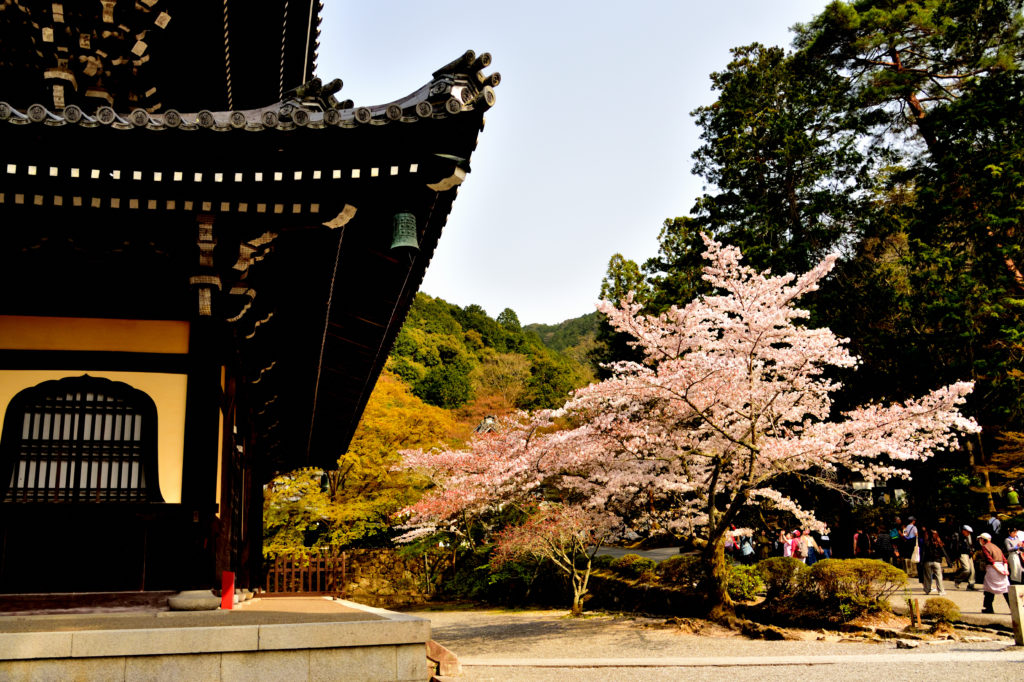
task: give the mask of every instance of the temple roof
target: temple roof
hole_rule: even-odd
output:
[[[208,328],[241,375],[244,406],[253,416],[253,441],[264,473],[306,466],[331,467],[347,446],[440,237],[459,185],[465,179],[484,113],[493,103],[498,76],[481,73],[491,58],[469,52],[434,72],[430,81],[410,95],[383,105],[357,108],[334,100],[314,82],[283,100],[250,109],[192,111],[98,108],[20,101],[0,87],[0,215],[7,236],[0,252],[0,287],[20,294],[0,299],[0,313],[191,320]],[[413,224],[419,249],[392,245],[395,221]],[[84,359],[92,364],[107,362],[99,356]]]
[[[18,108],[37,103],[56,111],[73,104],[89,112],[104,104],[124,113],[139,108],[152,112],[174,109],[182,111],[251,109],[282,100],[286,92],[310,80],[316,66],[321,4],[318,0],[224,0],[220,2],[170,2],[166,0],[94,0],[90,2],[42,0],[3,0],[0,4],[0,81],[3,99]]]

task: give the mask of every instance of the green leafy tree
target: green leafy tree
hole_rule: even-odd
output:
[[[541,357],[535,359],[530,370],[530,377],[526,385],[526,389],[517,406],[526,409],[554,409],[564,404],[570,391],[580,386],[573,371],[567,363],[548,357]]]
[[[850,276],[832,296],[847,305],[837,306],[836,327],[867,344],[860,352],[867,366],[888,372],[887,388],[897,394],[908,394],[935,377],[972,376],[979,384],[974,407],[992,439],[1005,427],[1017,428],[1022,420],[1021,379],[1014,371],[1022,362],[1020,299],[1024,298],[1020,229],[1022,137],[1019,122],[1021,114],[1022,4],[1019,0],[964,1],[960,0],[861,0],[833,3],[811,22],[796,29],[799,51],[848,81],[847,126],[864,126],[875,134],[865,141],[902,159],[904,170],[894,169],[886,192],[899,199],[886,205],[887,220],[870,222],[854,263],[841,269]],[[881,275],[896,275],[887,291]],[[864,328],[880,331],[878,336],[859,334]]]
[[[600,299],[612,301],[616,305],[630,293],[634,293],[634,299],[640,302],[646,301],[649,296],[649,287],[637,263],[617,253],[612,256],[609,262],[606,274],[602,282],[600,290]]]
[[[474,374],[478,394],[495,394],[500,396],[507,406],[511,407],[519,403],[527,388],[531,375],[529,358],[525,355],[513,353],[496,353],[485,358],[477,368]]]
[[[522,329],[519,319],[515,311],[510,308],[505,308],[498,316],[496,320],[498,324],[511,334],[517,335],[521,333]]]
[[[692,299],[707,288],[701,277],[703,243],[700,237],[701,226],[694,218],[687,216],[665,220],[658,236],[658,254],[644,263],[643,268],[651,287],[652,292],[648,307],[654,311],[663,311],[680,301]]]
[[[693,208],[693,225],[663,235],[685,240],[671,250],[678,253],[684,243],[692,266],[694,249],[703,250],[696,234],[702,231],[736,244],[755,267],[792,272],[805,270],[851,238],[859,190],[870,177],[858,147],[857,129],[849,128],[850,119],[844,116],[848,81],[801,54],[756,43],[733,49],[733,58],[724,71],[711,74],[712,88],[719,93],[716,101],[693,112],[703,143],[694,154],[694,173],[702,177],[713,190],[700,197]]]
[[[452,354],[438,365],[429,369],[423,379],[415,385],[413,393],[429,404],[448,409],[457,408],[467,403],[473,396],[473,383],[470,377],[474,365],[466,355]]]
[[[958,99],[972,84],[993,74],[1019,69],[1023,43],[1021,0],[857,0],[853,2],[834,1],[807,25],[798,26],[795,44],[810,59],[848,77],[851,88],[851,111],[876,126],[880,132],[897,132],[909,130],[934,153],[942,143],[931,126],[930,112]]]

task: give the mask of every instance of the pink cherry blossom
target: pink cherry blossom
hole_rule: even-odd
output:
[[[405,466],[424,469],[437,486],[406,512],[413,525],[484,518],[499,505],[553,497],[591,513],[612,514],[618,521],[618,531],[664,529],[705,539],[708,572],[719,573],[724,535],[745,504],[762,504],[787,512],[809,527],[821,527],[814,514],[772,487],[778,480],[795,474],[833,486],[837,473],[873,481],[908,475],[906,464],[958,447],[958,434],[979,431],[977,424],[958,410],[974,387],[970,382],[955,383],[895,405],[870,404],[833,416],[832,395],[841,387],[836,378],[840,371],[855,369],[859,361],[829,329],[804,327],[808,312],[796,306],[801,297],[816,290],[837,259],[830,255],[806,274],[774,276],[743,265],[740,251],[706,238],[704,277],[717,291],[656,316],[644,315],[630,295],[618,308],[607,302],[597,305],[617,330],[631,335],[645,362],[614,362],[611,378],[578,390],[559,411],[507,416],[497,432],[479,435],[462,451],[403,453]],[[711,601],[729,606],[723,573],[713,576]]]

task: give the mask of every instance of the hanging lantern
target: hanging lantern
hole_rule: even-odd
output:
[[[393,220],[393,235],[391,247],[392,250],[402,248],[419,249],[417,234],[416,218],[414,214],[405,212],[395,214]]]

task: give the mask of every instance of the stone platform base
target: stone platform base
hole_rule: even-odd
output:
[[[310,605],[321,619],[310,623],[307,612],[295,612],[295,622],[287,622],[287,612],[268,610],[265,623],[254,613],[246,613],[244,618],[233,619],[232,612],[210,612],[206,620],[180,620],[180,627],[168,627],[169,618],[161,619],[160,627],[119,629],[118,624],[136,624],[137,619],[82,615],[81,623],[68,625],[67,618],[47,620],[47,616],[21,616],[16,623],[0,617],[0,680],[234,680],[280,682],[287,680],[427,680],[426,642],[431,638],[428,620],[345,602],[335,602],[344,620],[333,621],[322,611],[326,605],[322,598],[311,598]]]

